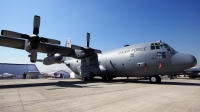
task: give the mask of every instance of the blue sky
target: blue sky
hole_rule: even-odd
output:
[[[195,56],[198,62],[200,62],[200,1],[198,0],[31,0],[3,0],[0,5],[0,30],[4,29],[11,30],[27,34],[32,34],[33,28],[33,18],[35,14],[41,16],[40,32],[39,36],[61,40],[61,45],[65,45],[66,38],[70,37],[73,44],[82,46],[86,46],[86,33],[91,32],[91,38],[90,45],[92,48],[101,49],[103,52],[122,47],[126,44],[135,44],[145,42],[152,42],[161,40],[167,43],[172,47],[179,52],[191,54]],[[0,47],[1,54],[0,59],[0,63],[29,63],[28,53],[26,51],[3,47]],[[41,71],[50,71],[55,70],[66,69],[68,68],[64,65],[55,64],[55,65],[46,66],[39,62],[35,63]],[[42,59],[46,57],[46,54],[41,54],[40,52],[38,58]],[[196,65],[200,67],[200,63]]]

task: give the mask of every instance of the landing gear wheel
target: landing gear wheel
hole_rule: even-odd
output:
[[[94,76],[90,76],[89,79],[91,82],[93,80]]]
[[[113,80],[113,77],[108,77],[108,80],[111,81]]]
[[[88,81],[88,78],[81,78],[82,81]]]
[[[159,76],[153,76],[149,78],[149,79],[152,84],[157,84],[161,82],[161,77]]]
[[[105,80],[103,81],[107,80],[107,77],[106,76],[102,76],[102,80]]]

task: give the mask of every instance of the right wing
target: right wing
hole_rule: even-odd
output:
[[[55,52],[60,54],[64,56],[67,56],[74,52],[74,49],[68,47],[55,45],[51,44],[43,43],[39,43],[38,46],[37,52],[45,53],[47,54],[53,51],[55,51]],[[24,50],[25,46],[26,40],[17,38],[8,37],[0,36],[0,46],[8,47],[13,48]]]

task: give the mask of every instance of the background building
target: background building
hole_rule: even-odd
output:
[[[67,72],[63,70],[60,70],[54,73],[55,77],[60,78],[70,78],[70,74]]]
[[[0,74],[4,73],[8,73],[13,74],[17,77],[14,78],[19,78],[19,79],[23,78],[23,75],[25,71],[27,73],[29,71],[36,71],[40,72],[36,66],[35,64],[18,64],[4,63],[0,63]]]

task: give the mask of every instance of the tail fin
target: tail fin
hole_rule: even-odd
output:
[[[71,41],[69,37],[66,42],[65,46],[71,48]]]
[[[65,46],[71,48],[71,41],[69,37],[66,42]],[[60,61],[63,63],[67,60],[65,56],[62,57],[64,58]]]

